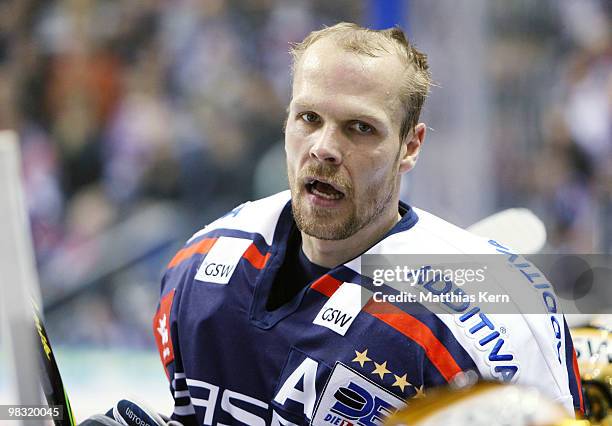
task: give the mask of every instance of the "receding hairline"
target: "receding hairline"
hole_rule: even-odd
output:
[[[402,72],[406,72],[407,65],[403,62],[399,55],[394,52],[385,51],[381,51],[375,55],[371,54],[367,54],[353,49],[346,48],[337,40],[330,38],[323,38],[315,41],[306,48],[296,59],[292,65],[292,77],[295,77],[295,75],[310,55],[316,54],[315,51],[320,52],[318,49],[335,48],[335,54],[347,54],[353,56],[358,59],[361,64],[374,63],[369,60],[387,60],[394,61]]]
[[[320,30],[311,32],[302,42],[291,44],[292,65],[291,70],[292,78],[295,78],[295,72],[301,61],[305,52],[313,45],[319,41],[325,39],[333,41],[340,48],[348,52],[371,57],[379,57],[385,55],[395,56],[404,67],[403,75],[399,85],[398,97],[405,113],[400,128],[400,141],[404,140],[418,122],[422,107],[428,95],[432,80],[426,55],[411,44],[402,30],[398,27],[382,30],[372,30],[353,23],[342,22],[331,27],[325,27]]]
[[[304,55],[308,49],[319,42],[327,41],[333,43],[346,52],[369,57],[381,57],[387,55],[395,56],[399,59],[400,63],[406,64],[407,57],[398,43],[384,36],[381,32],[360,27],[356,24],[343,22],[330,27],[325,27],[321,30],[311,32],[301,43],[292,43],[290,51],[293,60],[291,69],[293,74]]]
[[[370,109],[368,105],[356,105],[352,114],[355,118],[374,123],[378,127],[386,123],[396,125],[400,124],[402,119],[402,103],[399,94],[401,82],[398,78],[404,71],[404,64],[394,55],[386,53],[375,57],[366,56],[350,51],[334,49],[335,41],[325,39],[321,39],[312,44],[300,59],[293,77],[293,86],[290,104],[303,108],[316,105],[316,102],[310,102],[311,94],[297,89],[308,76],[319,76],[324,71],[320,68],[324,63],[326,68],[330,62],[342,67],[342,75],[355,72],[359,74],[365,71],[368,90],[374,89],[382,96],[381,105],[384,110],[384,116],[376,112],[376,109]],[[342,55],[356,57],[355,61]],[[359,76],[360,81],[365,81]]]

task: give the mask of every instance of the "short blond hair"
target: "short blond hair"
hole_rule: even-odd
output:
[[[295,69],[305,51],[317,41],[326,38],[332,38],[339,46],[347,51],[373,57],[391,53],[392,48],[406,67],[403,81],[398,96],[404,110],[404,114],[400,128],[400,138],[402,142],[418,122],[421,110],[432,82],[426,55],[415,48],[409,41],[402,30],[397,27],[381,30],[372,30],[353,23],[342,22],[332,26],[311,32],[302,42],[292,44],[290,52],[293,58],[292,67],[292,74],[295,74]]]

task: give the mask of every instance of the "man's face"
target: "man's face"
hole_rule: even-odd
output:
[[[378,57],[372,57],[346,52],[338,47],[332,40],[319,40],[307,49],[296,68],[292,96],[286,128],[285,141],[289,185],[291,190],[293,214],[300,231],[319,239],[330,240],[346,239],[367,225],[373,224],[392,208],[396,214],[400,175],[412,167],[416,153],[404,143],[400,144],[399,134],[402,115],[400,103],[397,95],[403,67],[398,58],[391,54]]]

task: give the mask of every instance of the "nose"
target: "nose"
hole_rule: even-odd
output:
[[[342,155],[339,144],[341,136],[335,130],[332,126],[327,126],[322,129],[320,136],[310,149],[310,157],[321,162],[329,164],[338,165],[342,163]]]

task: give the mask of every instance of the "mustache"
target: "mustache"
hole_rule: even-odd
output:
[[[342,174],[336,166],[318,163],[309,163],[300,171],[299,178],[303,179],[310,176],[320,180],[325,181],[342,188],[345,195],[351,195],[353,188],[351,182],[346,176]]]

